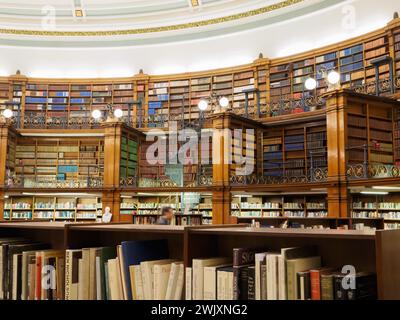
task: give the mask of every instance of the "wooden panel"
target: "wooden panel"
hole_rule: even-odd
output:
[[[400,230],[388,230],[386,231],[378,231],[376,238],[376,267],[378,275],[378,293],[380,299],[389,300],[399,300],[400,298]]]

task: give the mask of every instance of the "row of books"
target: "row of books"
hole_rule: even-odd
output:
[[[1,238],[0,243],[1,254],[0,259],[0,299],[19,300],[144,300],[181,300],[184,283],[184,271],[183,262],[169,258],[168,245],[167,240],[145,241],[133,241],[123,242],[116,247],[104,247],[67,250],[51,250],[47,244],[41,243],[33,243],[28,240],[20,238]]]
[[[192,267],[186,267],[186,300],[195,300],[364,300],[377,299],[376,278],[375,273],[359,272],[354,275],[354,286],[346,286],[347,274],[334,267],[323,267],[322,260],[316,247],[305,247],[283,248],[279,251],[267,251],[260,249],[234,248],[232,257],[218,257],[192,260]]]

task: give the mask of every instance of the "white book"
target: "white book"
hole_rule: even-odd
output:
[[[123,300],[128,300],[127,283],[128,279],[126,279],[124,269],[123,271],[124,261],[122,251],[122,247],[123,246],[119,245],[117,247],[117,252],[119,264],[119,266],[121,277],[122,288],[123,296]]]
[[[81,257],[78,261],[78,296],[78,300],[85,300],[84,293],[84,289],[83,282],[82,280],[84,276],[83,260]]]
[[[279,290],[278,288],[279,297],[278,295],[279,300],[285,300],[287,299],[286,282],[286,262],[284,257],[282,253],[278,258],[278,282]]]
[[[144,299],[147,300],[152,300],[154,299],[153,290],[154,285],[153,281],[154,265],[159,264],[168,264],[174,262],[173,260],[167,260],[163,260],[147,261],[140,264],[142,276],[143,285]]]
[[[108,273],[109,285],[111,300],[123,300],[123,292],[121,279],[119,263],[118,258],[114,259],[112,259],[108,260]]]
[[[134,283],[136,291],[136,299],[139,300],[144,300],[143,282],[142,278],[142,274],[140,265],[134,265],[136,266],[131,266],[134,270]]]
[[[217,271],[217,300],[233,300],[234,297],[233,292],[233,270],[231,267],[230,270],[226,270],[222,268],[222,269]]]
[[[278,258],[279,254],[275,254],[271,253],[272,254],[267,254],[266,260],[267,266],[267,300],[278,300]]]
[[[227,276],[225,272],[218,271],[217,274],[217,300],[225,300],[226,288],[226,282]]]
[[[231,264],[226,264],[222,265],[206,267],[204,269],[204,300],[216,300],[217,298],[217,274],[218,268],[226,267],[230,265]]]
[[[98,300],[102,300],[102,289],[101,264],[101,260],[99,256],[97,256],[96,259],[96,299]]]
[[[231,259],[218,257],[219,258],[199,259],[193,259],[192,267],[193,277],[193,300],[203,300],[204,287],[204,267],[211,266],[215,266],[220,264],[229,263]]]
[[[153,298],[156,300],[165,300],[166,296],[169,279],[170,274],[171,272],[172,264],[156,264],[155,266],[154,264],[153,279]]]
[[[182,263],[173,263],[171,267],[171,269],[168,281],[167,289],[166,293],[165,300],[173,300],[174,298],[175,293],[179,274],[179,268],[181,264]]]
[[[309,256],[313,256],[317,255],[317,248],[310,246],[312,247],[296,247],[282,248],[280,256],[278,258],[278,285],[279,289],[278,290],[279,300],[288,300],[288,290],[287,267],[287,262],[288,258],[297,258]],[[299,270],[302,271],[304,270]]]
[[[185,278],[185,299],[188,300],[192,300],[192,268],[190,267],[186,267],[185,272],[186,277]]]
[[[184,283],[184,266],[182,262],[180,265],[179,263],[179,268],[178,277],[175,290],[174,299],[175,300],[182,300],[182,296]]]
[[[261,285],[262,281],[261,280],[261,267],[266,257],[267,253],[258,253],[256,254],[255,255],[255,299],[258,300],[262,300],[261,294],[262,290]]]
[[[18,300],[17,294],[18,280],[19,282],[18,275],[18,257],[21,255],[19,254],[14,254],[12,257],[13,270],[12,279],[12,300]]]

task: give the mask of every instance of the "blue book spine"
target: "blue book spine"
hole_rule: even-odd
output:
[[[149,241],[132,241],[122,242],[121,246],[124,263],[123,268],[123,272],[125,273],[126,285],[128,300],[132,300],[131,285],[130,277],[129,266],[134,265],[139,265],[141,262],[155,260],[168,259],[169,257],[168,243],[167,240],[153,240]]]
[[[43,103],[43,104],[47,102],[47,99],[46,98],[30,97],[26,97],[26,103]]]

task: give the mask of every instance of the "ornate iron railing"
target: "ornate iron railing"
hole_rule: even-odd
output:
[[[265,176],[253,174],[251,175],[237,175],[231,174],[230,181],[231,185],[236,186],[254,185],[291,184],[317,183],[326,182],[328,178],[328,167],[318,168],[308,170],[308,175],[298,175],[296,176],[284,174],[279,176]]]
[[[202,175],[197,175],[195,180],[187,181],[183,181],[183,185],[181,185],[166,176],[159,176],[155,175],[154,178],[141,178],[136,176],[132,176],[126,177],[120,179],[120,188],[135,188],[137,187],[142,188],[146,188],[183,187],[211,186],[213,184],[213,180],[212,176],[201,174]]]
[[[347,178],[350,180],[372,179],[393,178],[400,178],[400,166],[375,163],[370,163],[366,164],[365,163],[361,164],[347,164]]]
[[[324,99],[318,96],[312,96],[302,99],[291,99],[283,100],[276,102],[271,102],[261,106],[261,112],[260,117],[273,117],[290,114],[300,113],[318,110],[324,108],[325,104],[326,103]]]
[[[63,113],[58,116],[46,117],[45,113],[40,114],[28,112],[24,114],[23,121],[23,127],[29,129],[68,129],[81,129],[94,128],[99,127],[101,123],[100,120],[96,120],[92,117],[87,116],[85,117],[68,117],[68,113]]]
[[[103,119],[96,120],[88,113],[81,117],[74,116],[74,112],[60,111],[53,111],[51,117],[48,113],[44,112],[26,112],[22,114],[17,113],[12,122],[15,127],[20,127],[32,129],[47,129],[45,128],[64,129],[68,128],[75,129],[94,128],[99,127]],[[278,101],[259,105],[236,108],[232,108],[231,111],[245,117],[252,118],[274,117],[278,116],[319,110],[324,108],[326,102],[321,96],[309,96],[309,97],[298,99],[282,99]],[[125,123],[136,128],[162,128],[167,127],[169,122],[176,121],[185,127],[192,122],[199,121],[196,119],[185,119],[184,113],[172,114],[164,114],[146,115],[141,109],[135,114],[131,114],[122,118]],[[372,81],[359,85],[351,85],[349,89],[359,93],[374,95],[378,93],[384,95],[400,90],[400,75],[392,79],[388,78]],[[213,113],[211,112],[205,114],[205,121],[207,121],[208,115]]]
[[[89,177],[77,179],[59,180],[55,178],[46,178],[48,179],[40,178],[29,178],[21,176],[16,177],[7,179],[6,184],[7,188],[41,188],[39,189],[48,188],[54,189],[59,188],[67,189],[90,188],[99,188],[103,187],[103,177]]]
[[[376,80],[367,82],[367,83],[359,85],[355,85],[350,88],[352,90],[358,93],[360,93],[372,95],[376,95],[377,93],[377,88],[381,94],[390,93],[394,90],[399,90],[400,88],[400,77],[395,77],[392,82],[390,78],[380,79],[377,82]]]

